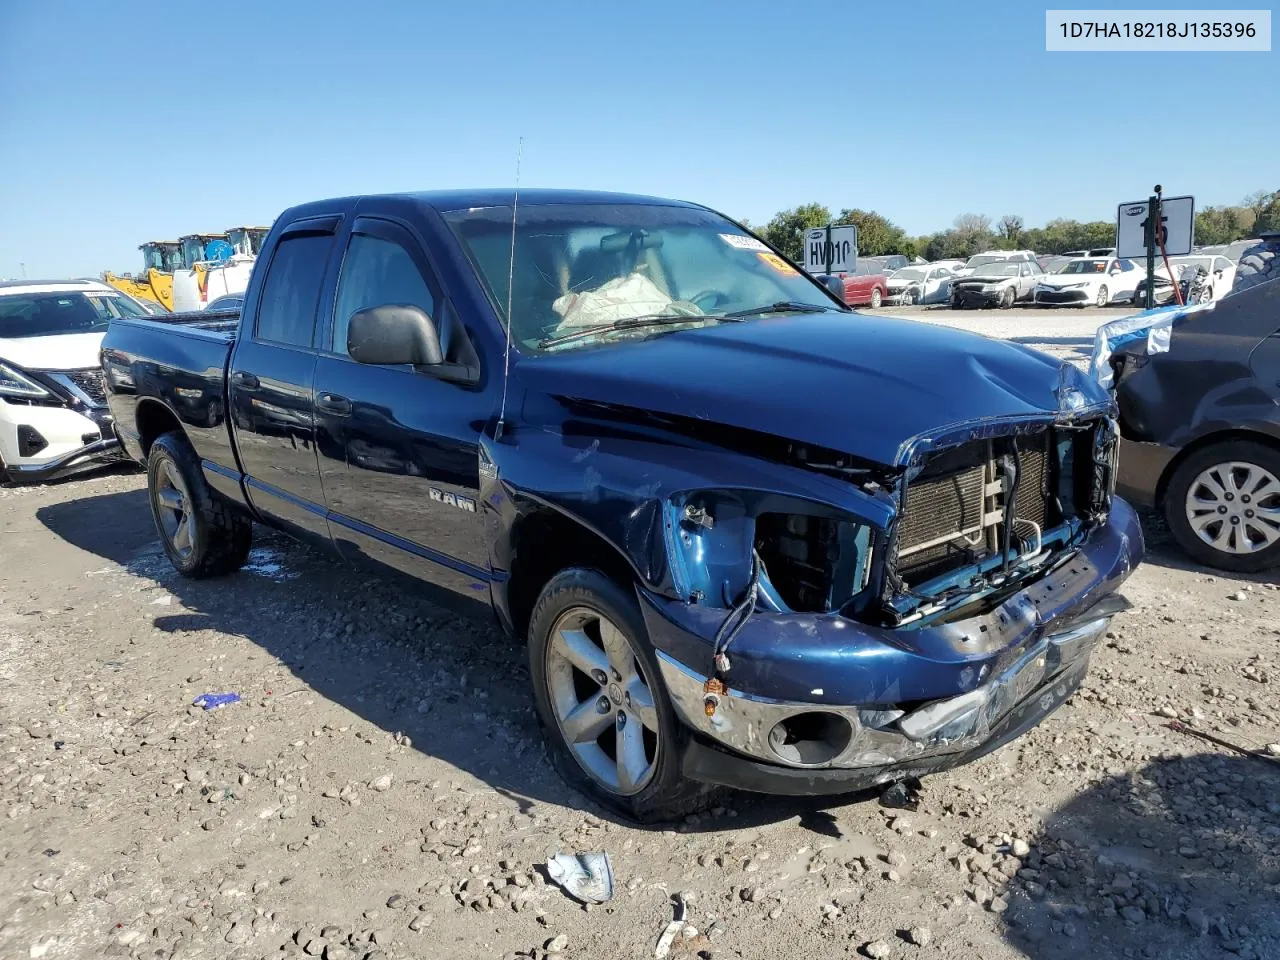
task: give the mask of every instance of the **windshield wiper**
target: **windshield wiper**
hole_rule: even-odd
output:
[[[623,318],[615,321],[582,328],[560,336],[541,340],[538,344],[539,349],[545,349],[603,333],[653,326],[664,326],[723,319],[722,315],[676,315],[657,314]]]
[[[837,312],[837,308],[795,301],[780,301],[769,305],[726,313],[717,315],[724,319],[739,319],[771,313],[790,312],[806,313]]]

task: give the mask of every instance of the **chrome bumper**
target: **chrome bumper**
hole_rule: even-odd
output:
[[[1107,628],[1112,615],[1128,604],[1115,594],[1063,630],[1043,636],[993,678],[973,690],[952,698],[931,702],[908,713],[885,705],[833,705],[819,700],[803,702],[773,700],[731,689],[719,697],[711,716],[705,708],[704,677],[660,650],[658,658],[662,675],[677,712],[691,729],[738,753],[774,764],[807,769],[854,769],[889,765],[973,750],[989,738],[993,729],[1019,705],[1038,693],[1045,714],[1071,694],[1067,684],[1053,681],[1089,656]],[[778,750],[779,738],[775,731],[783,721],[810,713],[839,718],[829,727],[847,731],[847,743],[833,745],[833,755],[818,762],[804,762]],[[815,698],[823,695],[820,688],[813,691]]]

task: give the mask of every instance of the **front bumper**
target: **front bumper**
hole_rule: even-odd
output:
[[[1000,290],[988,292],[979,288],[965,287],[954,287],[951,299],[961,307],[986,307],[999,305],[1004,295],[1004,291]]]
[[[1054,290],[1038,288],[1033,293],[1034,303],[1038,305],[1077,305],[1089,303],[1092,298],[1087,288]]]
[[[945,624],[895,630],[874,628],[836,615],[756,613],[738,635],[731,650],[733,688],[720,697],[711,717],[704,709],[703,681],[711,673],[710,643],[723,613],[644,594],[642,608],[676,712],[696,735],[682,763],[689,777],[746,789],[799,794],[848,792],[963,764],[1013,739],[1059,706],[1082,681],[1091,654],[1114,612],[1126,605],[1114,592],[1142,558],[1142,535],[1133,509],[1117,498],[1107,523],[1091,533],[1084,546],[1065,562],[988,613]],[[826,747],[798,752],[778,733],[796,722],[823,725]]]
[[[60,407],[17,404],[0,400],[0,456],[7,478],[13,483],[37,483],[95,468],[103,462],[120,458],[119,443],[114,433],[111,415],[105,408],[88,408],[83,411]]]

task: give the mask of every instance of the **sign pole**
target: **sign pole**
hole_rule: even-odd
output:
[[[1156,231],[1160,222],[1160,200],[1161,186],[1156,184],[1154,194],[1149,197],[1147,216],[1144,229],[1146,245],[1147,263],[1146,309],[1151,310],[1154,306],[1154,281],[1155,267]]]
[[[826,263],[826,274],[830,275],[832,271],[833,245],[832,242],[832,229],[830,223],[826,227],[826,243],[825,247]]]

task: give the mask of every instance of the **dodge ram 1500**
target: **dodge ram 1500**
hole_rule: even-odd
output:
[[[312,203],[285,211],[268,235],[239,316],[113,321],[101,351],[111,408],[123,447],[147,464],[151,505],[165,550],[178,571],[195,578],[233,572],[247,557],[253,520],[289,531],[348,561],[372,561],[491,607],[503,629],[528,644],[534,699],[561,772],[622,813],[652,820],[697,808],[711,784],[793,794],[844,793],[959,765],[1013,739],[1055,709],[1077,688],[1144,546],[1133,510],[1114,494],[1117,434],[1110,396],[1073,367],[1019,346],[924,324],[853,312],[744,227],[700,205],[632,196],[561,191],[475,191],[359,197]]]

